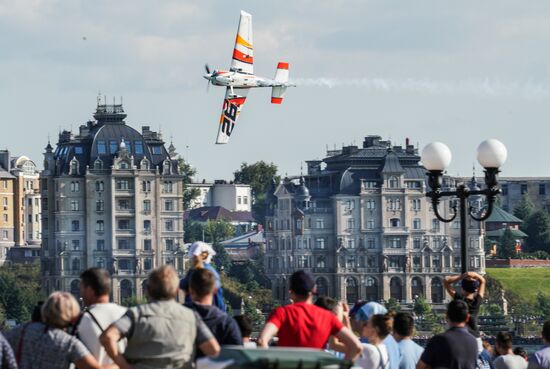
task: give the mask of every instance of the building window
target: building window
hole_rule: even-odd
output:
[[[432,231],[437,232],[441,231],[440,230],[440,221],[437,219],[432,219]]]
[[[528,188],[527,184],[521,184],[521,194],[524,195],[522,194],[527,194],[528,192]]]
[[[97,200],[96,203],[96,211],[104,211],[104,201],[102,200]]]
[[[319,229],[323,229],[325,227],[324,224],[324,219],[316,219],[316,228]]]
[[[347,221],[348,230],[353,230],[355,227],[355,219],[351,218],[350,217]]]
[[[151,251],[151,247],[152,241],[149,239],[145,239],[143,245],[144,252],[145,251]]]
[[[130,249],[130,244],[129,240],[125,239],[119,239],[118,242],[118,249],[125,250]]]
[[[325,268],[326,266],[326,258],[323,256],[318,256],[316,262],[316,267],[319,268]]]
[[[401,248],[401,239],[399,238],[392,238],[389,240],[390,248]]]
[[[544,183],[540,183],[539,186],[539,195],[545,195],[546,193],[546,185]]]
[[[400,199],[396,199],[390,198],[392,199],[388,199],[388,210],[400,210],[401,208],[401,203]]]
[[[347,248],[351,249],[355,249],[355,239],[348,239],[347,242]]]
[[[152,259],[150,258],[145,258],[143,263],[145,272],[146,271],[148,271],[152,269]]]
[[[367,199],[369,200],[366,200],[365,205],[366,209],[370,210],[374,210],[375,208],[375,200],[371,199]]]
[[[80,231],[80,222],[77,220],[73,220],[71,223],[71,230],[72,232],[76,232]]]
[[[8,210],[6,208],[8,205],[8,199],[7,197],[3,197],[3,202],[4,210]]]
[[[8,214],[3,214],[3,218],[4,222],[5,222],[7,223],[9,219]]]
[[[246,205],[248,204],[248,196],[243,196],[243,204]]]
[[[122,199],[118,200],[118,210],[131,210],[131,201],[128,199]]]
[[[160,155],[162,154],[162,150],[160,146],[152,146],[152,150],[154,155]]]
[[[96,192],[103,192],[104,190],[104,182],[102,181],[96,181],[95,185],[96,189]]]
[[[105,249],[105,240],[101,239],[97,239],[99,240],[96,240],[96,250],[99,251],[104,251]]]
[[[110,154],[112,154],[113,155],[117,153],[118,149],[118,145],[117,141],[111,140],[110,142],[109,140]]]
[[[172,181],[165,181],[163,184],[163,192],[168,193],[172,193],[173,191],[173,185]]]
[[[413,220],[413,229],[417,230],[421,229],[421,220],[420,218],[416,218],[414,219]]]
[[[75,272],[79,271],[80,269],[80,260],[76,258],[72,260],[72,271]]]
[[[130,220],[128,219],[122,219],[118,220],[118,230],[130,230]]]
[[[119,190],[129,190],[133,189],[132,182],[129,182],[131,181],[125,179],[121,179],[116,181],[116,189]]]
[[[319,249],[325,249],[325,239],[323,238],[317,238],[316,241],[316,248]]]
[[[103,220],[99,220],[97,221],[96,222],[96,231],[101,232],[103,232],[105,230],[104,227],[104,222]]]
[[[413,239],[413,248],[416,249],[420,249],[422,244],[420,238],[417,237]]]
[[[72,246],[72,250],[75,251],[79,251],[80,249],[80,240],[72,240],[71,242]]]
[[[3,230],[2,233],[2,239],[4,240],[8,240],[9,234],[7,230]]]
[[[389,187],[392,188],[398,188],[399,186],[399,179],[397,177],[393,176],[389,178]]]
[[[79,201],[77,200],[71,200],[70,205],[70,210],[73,211],[79,211]]]
[[[367,249],[375,249],[376,245],[375,240],[376,239],[370,238],[368,239],[367,240]]]
[[[240,205],[242,201],[242,197],[240,196],[238,196],[237,199],[237,204]]]
[[[421,209],[421,199],[413,199],[412,202],[412,209],[416,211],[422,210]]]
[[[375,225],[374,219],[367,219],[366,226],[366,228],[370,230],[374,229],[374,225]]]
[[[101,140],[98,140],[97,144],[97,148],[98,154],[106,154],[106,148],[105,141]]]
[[[144,232],[149,233],[151,232],[151,221],[149,220],[144,220],[143,223]]]
[[[70,188],[71,192],[79,192],[80,190],[80,182],[77,182],[73,181],[72,183],[71,181]]]
[[[97,258],[96,261],[96,266],[99,268],[105,268],[105,262],[103,258]]]
[[[165,241],[165,245],[166,251],[174,251],[174,240],[172,239],[166,239]]]
[[[132,264],[130,259],[119,259],[118,264],[120,270],[123,270],[128,271],[132,269]]]
[[[150,192],[151,190],[151,181],[142,181],[142,191],[145,192]]]
[[[143,145],[142,141],[136,141],[134,142],[135,150],[135,154],[138,155],[142,155],[143,153]]]
[[[393,227],[400,227],[400,219],[396,218],[392,218],[391,220],[390,218],[390,226]]]
[[[174,229],[173,222],[172,220],[168,220],[166,221],[165,222],[165,231],[173,231]]]
[[[144,200],[143,203],[143,208],[144,212],[149,213],[151,212],[151,201],[149,200]]]
[[[406,181],[406,187],[409,189],[417,189],[421,188],[421,182],[417,181]]]
[[[355,203],[354,200],[347,200],[345,204],[345,210],[348,211],[352,211],[354,208]]]
[[[8,181],[4,179],[2,182],[3,184],[3,188],[6,189],[8,188]],[[44,183],[47,183],[45,180]]]
[[[164,204],[165,206],[165,211],[174,211],[174,204],[172,200],[166,200]]]

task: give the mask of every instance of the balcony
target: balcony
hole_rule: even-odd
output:
[[[387,235],[406,234],[410,233],[409,232],[409,228],[404,226],[399,226],[397,227],[382,227],[382,232],[384,232],[386,236]]]

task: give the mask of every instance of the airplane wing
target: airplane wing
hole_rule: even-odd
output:
[[[234,94],[232,94],[231,88],[227,87],[221,116],[220,118],[219,127],[216,144],[226,144],[229,140],[241,110],[241,109],[245,102],[247,94],[249,89],[235,88],[233,90]]]
[[[239,70],[244,73],[253,74],[253,45],[252,18],[251,14],[241,11],[239,25],[234,48],[231,65],[231,70]]]

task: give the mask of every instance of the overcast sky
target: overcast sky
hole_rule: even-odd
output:
[[[263,160],[277,164],[281,174],[297,175],[304,160],[323,158],[326,149],[354,143],[360,145],[365,135],[377,134],[403,145],[406,137],[421,147],[434,140],[448,143],[453,153],[450,174],[470,175],[476,148],[484,138],[497,137],[508,147],[509,155],[502,176],[550,176],[550,160],[546,160],[550,135],[550,21],[550,3],[545,0],[524,2],[500,0],[474,1],[324,1],[304,0],[282,1],[214,1],[0,0],[0,147],[10,149],[14,155],[27,154],[41,166],[43,149],[50,134],[53,145],[60,129],[74,129],[92,117],[98,93],[111,98],[123,96],[128,123],[138,129],[145,124],[161,130],[167,142],[172,136],[175,147],[198,169],[197,179],[230,178],[241,163]],[[228,68],[241,8],[253,14],[255,73],[272,78],[278,61],[289,61],[291,78],[300,86],[289,91],[282,106],[270,104],[270,89],[252,90],[228,145],[214,144],[225,89],[213,85],[207,95],[203,66],[206,61],[213,68]]]

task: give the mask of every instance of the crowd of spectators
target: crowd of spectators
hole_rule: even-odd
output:
[[[220,285],[216,274],[198,263],[182,284],[173,267],[166,265],[151,272],[146,285],[149,303],[127,308],[109,302],[111,279],[107,271],[92,267],[81,274],[80,294],[86,309],[82,311],[74,296],[65,292],[53,292],[35,313],[33,320],[0,335],[0,368],[49,369],[88,368],[133,368],[140,369],[163,368],[195,368],[197,361],[216,357],[225,345],[253,348],[285,347],[300,347],[327,351],[363,369],[525,369],[550,368],[550,322],[545,322],[542,331],[543,347],[529,357],[521,347],[514,348],[510,334],[504,332],[497,334],[494,346],[481,340],[474,317],[479,307],[480,288],[484,283],[478,275],[468,274],[455,278],[455,282],[462,280],[462,291],[454,294],[446,312],[447,330],[429,339],[424,348],[414,341],[415,322],[411,314],[405,312],[393,313],[377,302],[358,302],[350,310],[346,304],[325,296],[317,296],[313,275],[300,269],[289,278],[289,292],[292,303],[274,309],[256,340],[252,339],[252,322],[245,316],[230,317],[216,302]],[[188,296],[184,304],[177,302],[176,297],[183,283]],[[209,256],[200,252],[199,257]]]

